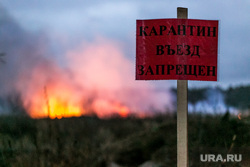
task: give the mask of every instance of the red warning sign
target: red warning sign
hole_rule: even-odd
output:
[[[154,19],[152,20],[137,20],[136,25],[136,80],[190,80],[213,81],[217,81],[218,33],[218,20],[205,20],[183,19]]]

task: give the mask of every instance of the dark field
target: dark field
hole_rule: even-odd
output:
[[[100,119],[94,117],[64,118],[59,120],[41,119],[36,120],[25,117],[16,117],[4,116],[0,117],[0,167],[107,167],[118,165],[124,167],[137,167],[146,162],[153,164],[149,167],[175,167],[177,154],[176,145],[176,117],[173,115],[161,115],[153,118],[139,119],[130,117],[125,119],[120,118]],[[189,117],[189,157],[190,167],[207,167],[211,166],[224,167],[250,167],[250,118],[245,117],[240,120],[227,114],[223,115],[209,115],[191,114]],[[242,154],[242,161],[226,163],[218,162],[200,162],[200,154],[220,154],[224,155],[229,154]]]

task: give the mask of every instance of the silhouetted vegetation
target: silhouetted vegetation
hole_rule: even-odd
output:
[[[225,105],[225,108],[226,106],[228,111],[230,107],[246,112],[250,112],[250,85],[247,86],[231,87],[227,89],[223,90],[223,89],[218,87],[214,88],[207,87],[203,88],[189,88],[188,93],[188,100],[189,104],[191,104],[193,108],[193,111],[196,111],[196,107],[197,103],[202,102],[207,102],[205,103],[212,105],[216,105],[210,103],[218,103],[219,99],[218,98],[222,96],[222,101]],[[171,88],[171,92],[176,95],[177,91],[176,88]],[[212,107],[216,108],[215,106]]]
[[[6,63],[4,59],[3,58],[5,55],[5,53],[0,53],[0,63],[4,64],[5,63]]]
[[[109,167],[114,163],[123,167],[135,167],[146,162],[154,162],[157,166],[162,167],[176,166],[177,157],[176,128],[176,113],[156,116],[151,118],[140,119],[133,116],[124,119],[117,116],[107,119],[100,119],[95,116],[87,117],[55,119],[30,119],[25,113],[25,109],[21,97],[17,94],[13,94],[7,98],[8,106],[11,112],[10,116],[0,116],[0,167],[66,167],[70,166],[79,167]],[[189,158],[190,166],[199,167],[219,166],[236,167],[240,166],[244,167],[248,167],[250,163],[250,117],[246,114],[238,117],[227,112],[223,114],[207,114],[200,112],[195,112],[189,115],[189,124],[188,128],[189,134]],[[220,88],[201,88],[189,90],[189,103],[195,107],[198,102],[205,101],[209,103],[216,103],[218,99],[216,97],[220,94],[228,107],[233,107],[247,112],[249,109],[250,100],[249,96],[250,86],[242,86],[224,90]],[[220,154],[224,155],[229,154],[242,154],[243,157],[242,162],[234,163],[225,163],[221,162],[213,163],[200,162],[200,154]],[[176,89],[172,89],[172,93],[176,94]]]
[[[233,88],[231,87],[225,91],[225,101],[227,105],[228,106],[237,108],[243,110],[249,110],[250,108],[250,85],[246,86],[242,86]]]
[[[25,117],[0,117],[0,166],[5,167],[17,167],[21,166],[26,167],[66,167],[71,166],[78,167],[109,167],[112,162],[125,167],[137,166],[145,162],[150,161],[162,167],[176,166],[176,149],[177,145],[176,140],[176,118],[171,115],[162,115],[157,117],[151,118],[139,119],[130,117],[125,119],[120,118],[102,119],[95,117],[65,118],[59,120],[41,119],[36,120]],[[250,158],[250,121],[249,117],[245,117],[240,120],[236,117],[232,116],[228,113],[224,115],[216,115],[193,114],[189,115],[189,152],[190,166],[204,167],[211,166],[220,166],[224,163],[206,163],[199,161],[200,154],[206,154],[210,153],[217,154],[225,154],[229,153],[236,154],[243,154],[242,162],[234,163],[227,163],[226,166],[230,167],[237,166],[248,167]]]
[[[207,88],[192,88],[194,89],[189,89],[188,92],[188,102],[192,104],[194,108],[194,112],[196,111],[196,107],[195,109],[197,103],[200,101],[206,100],[206,96],[205,91],[206,93]]]

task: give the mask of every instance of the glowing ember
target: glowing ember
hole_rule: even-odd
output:
[[[241,120],[241,113],[238,114],[238,119]]]

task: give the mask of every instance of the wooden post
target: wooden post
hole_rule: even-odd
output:
[[[187,123],[188,117],[188,99],[187,95],[188,87],[188,81],[186,80],[177,80],[177,167],[188,167],[188,121]],[[177,10],[177,18],[182,19],[187,19],[188,17],[188,9],[186,8],[182,8],[178,7]]]

